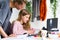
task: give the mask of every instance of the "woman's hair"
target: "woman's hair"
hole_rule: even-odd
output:
[[[18,4],[22,4],[24,3],[22,2],[27,3],[27,0],[13,0],[14,4],[16,1]]]
[[[18,19],[16,20],[21,21],[22,17],[22,16],[29,15],[30,15],[29,20],[28,19],[27,23],[24,23],[22,24],[24,29],[26,30],[30,29],[30,24],[29,23],[31,16],[31,14],[25,9],[24,9],[20,11],[18,17]]]

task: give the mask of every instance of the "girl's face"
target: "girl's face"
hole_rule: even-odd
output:
[[[28,20],[29,22],[29,19],[30,15],[24,15],[26,16],[22,16],[22,19],[23,23],[27,23]]]

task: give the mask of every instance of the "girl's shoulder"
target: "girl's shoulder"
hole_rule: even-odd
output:
[[[18,20],[14,21],[14,25],[18,25],[18,26],[22,27],[22,23],[21,25],[20,21],[16,21]]]
[[[20,25],[22,24],[18,21],[16,20],[15,19],[14,24],[19,24]]]
[[[20,22],[16,20],[12,22],[15,24],[20,24]]]
[[[21,23],[19,21],[15,20],[14,23]]]

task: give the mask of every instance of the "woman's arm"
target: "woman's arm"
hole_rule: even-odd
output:
[[[2,27],[0,25],[0,32],[2,36],[6,38],[7,37],[9,36],[4,32],[4,31]]]

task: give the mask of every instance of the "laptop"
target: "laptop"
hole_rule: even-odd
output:
[[[47,31],[58,31],[57,27],[58,29],[58,18],[49,18],[51,19],[47,19]]]

